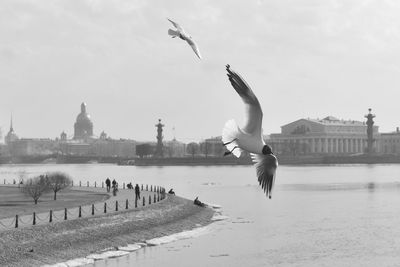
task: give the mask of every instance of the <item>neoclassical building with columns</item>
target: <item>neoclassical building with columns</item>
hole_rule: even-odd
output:
[[[321,119],[300,119],[285,125],[281,126],[281,133],[271,134],[270,138],[267,142],[271,144],[276,154],[306,155],[327,154],[351,154],[364,153],[367,143],[367,126],[364,122],[352,120],[341,120],[331,116]],[[379,139],[378,126],[373,126],[373,132],[374,138]],[[376,153],[379,147],[374,141],[373,147]]]

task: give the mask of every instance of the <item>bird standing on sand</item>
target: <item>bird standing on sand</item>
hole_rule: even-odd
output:
[[[187,35],[182,27],[177,23],[169,19],[168,19],[174,26],[177,29],[175,30],[169,29],[168,32],[168,34],[174,38],[178,36],[181,39],[186,41],[192,48],[195,53],[198,57],[200,60],[201,58],[200,52],[198,48],[198,47],[194,41],[193,40],[191,36]]]
[[[223,145],[230,151],[224,153],[227,155],[232,154],[239,158],[243,149],[244,150],[251,153],[252,158],[255,163],[256,170],[259,183],[268,197],[271,198],[271,193],[274,183],[276,174],[276,170],[278,166],[278,161],[276,157],[273,153],[271,147],[264,142],[262,135],[262,123],[263,113],[259,101],[249,86],[241,76],[232,70],[228,64],[226,68],[230,82],[245,104],[246,110],[246,123],[244,127],[239,128],[234,120],[229,120],[225,125],[222,136]]]

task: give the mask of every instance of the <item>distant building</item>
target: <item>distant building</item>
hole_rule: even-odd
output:
[[[15,132],[14,133],[13,125],[13,121],[11,116],[10,127],[9,131],[5,137],[5,144],[7,145],[11,145],[11,143],[19,139]]]
[[[59,145],[59,150],[62,155],[79,156],[86,156],[90,155],[91,148],[91,144],[84,142],[76,140],[68,140],[65,142],[60,142]]]
[[[173,140],[169,141],[165,141],[164,150],[165,151],[164,155],[168,157],[183,157],[185,156],[186,144],[182,142],[178,141],[174,138]]]
[[[9,156],[9,151],[7,145],[3,144],[0,143],[0,164],[1,162],[1,157]]]
[[[58,143],[53,140],[46,138],[22,138],[12,142],[11,150],[10,151],[13,156],[26,156],[47,155],[55,154],[58,150]]]
[[[74,135],[73,139],[86,139],[93,136],[93,124],[91,120],[89,115],[86,110],[86,104],[82,102],[81,107],[81,112],[77,117],[76,121],[74,125]]]
[[[209,156],[214,157],[219,157],[223,156],[225,151],[226,151],[225,147],[223,146],[222,137],[221,136],[217,137],[213,137],[206,139],[199,144],[200,146],[200,153],[207,157]]]
[[[67,139],[67,134],[63,131],[60,135],[60,141],[66,141]]]
[[[381,154],[391,154],[400,155],[400,130],[397,126],[396,131],[388,133],[381,133],[378,140],[377,140],[380,147],[379,148]]]
[[[99,157],[109,157],[132,158],[136,158],[136,141],[133,140],[121,139],[118,140],[109,138],[105,139],[106,138],[101,138],[96,140],[91,143],[90,154]]]
[[[318,154],[349,154],[364,153],[367,146],[367,126],[364,122],[352,120],[340,120],[331,116],[321,119],[300,119],[285,125],[281,126],[281,133],[277,134],[271,134],[268,142],[272,145],[274,153],[281,154],[301,155]],[[373,126],[373,135],[378,137],[378,126]]]

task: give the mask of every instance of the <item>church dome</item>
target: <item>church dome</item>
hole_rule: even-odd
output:
[[[86,110],[86,103],[83,102],[81,105],[81,112],[77,117],[76,122],[74,126],[74,139],[84,139],[93,135],[93,124],[91,120],[89,115]]]
[[[78,114],[76,121],[79,122],[84,122],[93,124],[92,123],[90,117],[90,116],[86,111],[86,103],[83,102],[81,105],[81,112],[82,113]]]

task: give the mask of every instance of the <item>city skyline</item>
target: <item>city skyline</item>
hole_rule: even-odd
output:
[[[71,140],[75,139],[75,135],[76,131],[75,127],[76,123],[75,122],[71,133],[65,130],[62,131],[58,136],[54,137],[45,136],[39,137],[24,136],[19,134],[14,128],[14,121],[12,115],[11,115],[9,128],[6,130],[2,129],[2,135],[0,135],[0,141],[2,141],[12,127],[13,130],[19,138],[40,138],[59,139],[61,134],[66,134],[67,139]],[[167,133],[167,138],[164,138],[165,141],[177,140],[188,143],[189,142],[199,142],[208,138],[221,137],[218,134],[200,138],[201,139],[190,138],[186,138],[186,140],[176,138],[175,127],[172,127],[171,131]],[[309,118],[297,118],[286,124],[282,124],[281,128],[287,125],[300,120],[309,120],[314,121],[332,119],[342,121],[345,123],[351,122],[349,123],[359,122],[365,125],[365,120],[361,120],[347,119],[337,118],[333,116],[328,116],[324,118]],[[133,140],[141,142],[156,142],[156,138],[152,139],[146,139],[140,140],[133,137],[126,137],[109,136],[107,130],[103,129],[104,130],[94,131],[93,134],[88,134],[93,138],[100,138],[103,133],[109,137],[113,139],[126,139]],[[81,106],[81,113],[77,113],[77,121],[82,112],[82,106],[85,106],[85,111],[92,126],[96,124],[91,119],[90,111],[86,113],[87,104],[83,101],[80,106]],[[392,131],[386,132],[389,133],[398,132],[399,127],[396,127],[396,129]],[[264,133],[264,135],[278,134],[282,132],[281,131],[274,133]],[[163,137],[165,137],[165,130],[163,130]],[[369,108],[368,111],[370,113],[373,111]],[[159,124],[163,119],[158,119]],[[379,128],[380,126],[376,124],[374,125]],[[378,130],[379,133],[385,133],[383,132]],[[364,118],[368,117],[365,114]],[[163,123],[163,129],[165,126]],[[154,134],[157,132],[154,130]],[[372,115],[375,117],[375,114]],[[171,138],[168,137],[171,136]]]
[[[94,131],[99,135],[104,129],[110,137],[143,140],[155,139],[154,124],[160,117],[166,125],[164,133],[166,139],[199,140],[220,134],[225,122],[232,118],[240,123],[242,118],[242,105],[227,80],[224,66],[228,63],[245,78],[258,96],[264,111],[264,134],[280,132],[280,126],[299,118],[332,116],[363,121],[368,108],[372,108],[381,132],[393,132],[400,123],[396,110],[400,84],[400,49],[398,45],[400,34],[399,3],[391,1],[326,1],[304,0],[294,2],[280,1],[187,1],[183,2],[175,1],[86,1],[72,2],[67,0],[50,3],[46,1],[1,1],[0,6],[0,33],[3,40],[0,44],[0,86],[2,93],[0,100],[0,125],[5,136],[9,128],[10,115],[13,114],[15,131],[22,137],[45,137],[54,138],[64,131],[71,135],[79,104],[86,101],[95,124]],[[185,26],[199,44],[204,59],[199,61],[185,43],[173,40],[166,34],[170,25],[167,16]]]

